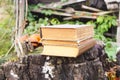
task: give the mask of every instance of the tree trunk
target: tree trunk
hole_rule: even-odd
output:
[[[58,57],[43,56],[39,55],[30,55],[22,58],[20,61],[11,63],[7,63],[3,65],[0,71],[0,80],[6,80],[4,79],[10,80],[11,77],[12,79],[13,80],[106,80],[105,74],[103,66],[103,62],[102,64],[101,59],[102,59],[104,62],[106,58],[101,58],[104,54],[105,55],[104,51],[102,47],[98,45],[97,45],[91,49],[83,54],[76,58]],[[16,74],[16,78],[15,76]]]

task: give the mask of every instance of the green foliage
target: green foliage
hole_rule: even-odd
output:
[[[83,22],[76,20],[74,21],[64,21],[60,23],[63,24],[73,24],[78,25],[85,24]]]
[[[11,5],[13,4],[14,0],[0,0],[0,6]]]
[[[103,34],[108,31],[108,29],[112,27],[112,26],[116,26],[117,22],[116,24],[116,17],[115,16],[111,16],[105,15],[107,16],[100,16],[98,17],[96,23],[97,25],[96,29],[97,27],[97,31],[101,33],[102,34]]]
[[[32,20],[24,31],[24,34],[32,34],[38,32],[39,32],[40,25],[41,26],[45,26],[51,24],[47,22],[50,22],[48,21],[49,19],[48,18],[44,18],[44,19],[41,18],[37,21],[38,20],[34,21],[36,20]]]
[[[106,45],[105,50],[108,55],[109,59],[112,61],[116,61],[116,54],[117,46],[111,42],[107,42]]]
[[[115,16],[106,15],[104,16],[99,16],[96,21],[90,21],[86,23],[89,24],[94,25],[95,31],[95,38],[99,40],[101,40],[105,42],[110,41],[112,41],[112,39],[108,38],[105,37],[104,34],[106,32],[113,26],[114,27],[117,25],[116,18]]]
[[[54,18],[50,20],[50,23],[53,25],[60,24],[60,21],[56,18]]]
[[[5,61],[5,59],[3,59],[4,55],[6,55],[6,54],[11,46],[12,45],[11,40],[12,29],[15,23],[15,20],[12,18],[14,18],[13,11],[12,1],[13,2],[12,0],[1,0],[0,3],[2,6],[0,9],[1,13],[0,12],[0,17],[2,17],[0,20],[0,56],[1,60],[0,58],[0,63]]]
[[[51,15],[53,11],[51,10],[43,10],[40,12],[46,15]]]
[[[30,17],[28,17],[29,24],[25,30],[24,29],[24,34],[32,34],[38,32],[39,32],[40,25],[41,26],[53,25],[64,24],[79,24],[79,25],[84,23],[77,20],[75,21],[60,21],[59,19],[55,18],[46,18],[48,17],[43,18],[39,18],[39,20],[35,20],[34,16],[33,15],[31,16],[30,14]]]
[[[113,25],[114,28],[117,24],[116,17],[114,16],[104,15],[106,16],[99,16],[96,21],[91,21],[87,22],[87,24],[91,24],[94,25],[95,29],[95,36],[94,37],[99,40],[102,40],[105,44],[105,50],[108,55],[109,59],[111,60],[115,60],[116,56],[115,58],[116,54],[116,52],[117,46],[116,46],[112,44],[113,40],[116,40],[114,39],[108,38],[104,36],[104,33],[108,31]]]
[[[46,5],[42,4],[38,3],[40,4],[34,5],[30,5],[28,8],[28,13],[31,14],[30,10],[31,11],[32,10],[36,10],[40,8],[40,7],[44,7]],[[53,11],[48,9],[49,10],[45,9],[47,10],[41,10],[41,13],[47,15],[51,15]]]
[[[1,49],[0,49],[0,57],[1,55],[5,55],[5,54],[8,50],[10,48],[11,45],[11,41],[10,41],[11,40],[11,33],[12,33],[12,29],[11,29],[13,25],[10,25],[10,24],[15,23],[13,21],[10,21],[10,17],[5,19],[5,20],[3,20],[2,22],[0,22],[0,35],[1,37],[0,37],[0,47]],[[11,23],[10,23],[11,22]]]

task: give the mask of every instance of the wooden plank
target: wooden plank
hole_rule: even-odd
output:
[[[59,6],[63,7],[64,6],[72,4],[82,2],[86,0],[69,0],[65,2],[57,2],[46,5],[46,7],[50,7],[55,8]]]
[[[118,12],[118,10],[113,10],[111,11],[104,11],[96,13],[96,15],[98,15],[99,16],[108,14]]]
[[[111,11],[101,11],[94,8],[89,7],[89,9],[96,11],[96,12],[80,11],[74,10],[74,9],[70,7],[65,9],[60,9],[54,8],[48,7],[50,8],[46,7],[42,7],[42,8],[36,10],[32,10],[35,12],[39,12],[39,13],[43,10],[52,10],[53,11],[52,14],[54,15],[65,16],[67,17],[63,19],[66,20],[68,20],[82,18],[95,19],[99,16],[108,14],[112,13],[117,12],[117,10]],[[97,12],[98,10],[100,12]],[[87,8],[87,7],[86,6],[86,8]]]
[[[98,16],[75,16],[71,17],[67,17],[62,19],[65,20],[69,20],[81,18],[94,19],[98,18],[96,17]]]
[[[90,7],[83,5],[82,4],[81,8],[89,10],[99,12],[103,10],[101,10],[96,8]]]
[[[68,17],[73,15],[68,13],[57,11],[53,11],[52,14],[62,16],[68,16]],[[36,12],[41,13],[42,10],[40,9],[36,9],[38,10],[32,10],[32,12]]]
[[[98,15],[95,14],[97,13],[93,13],[84,11],[73,11],[76,13],[69,13],[58,11],[53,11],[52,14],[55,15],[64,16],[68,17],[63,19],[65,20],[69,20],[73,19],[77,18],[75,19],[79,18],[83,18],[96,19]],[[41,13],[42,9],[38,9],[36,10],[32,10],[32,12],[36,12]],[[65,11],[65,9],[60,9],[63,11]],[[49,9],[51,9],[50,7]],[[52,9],[54,9],[53,7]],[[55,9],[56,9],[56,8],[55,7]],[[59,9],[58,8],[58,10],[59,10]],[[68,19],[68,18],[69,18],[70,19]]]

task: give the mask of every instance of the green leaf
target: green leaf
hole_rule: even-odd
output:
[[[39,6],[35,6],[34,9],[35,10],[39,9]]]
[[[112,20],[112,25],[115,26],[117,25],[117,21],[116,20]]]
[[[50,20],[50,23],[53,25],[60,24],[60,21],[56,18],[54,18]]]
[[[97,23],[102,23],[104,21],[104,17],[103,16],[99,16],[97,19]]]
[[[84,23],[82,22],[81,22],[77,20],[76,22],[75,20],[75,24],[76,24],[80,25]]]
[[[50,15],[54,12],[51,10],[42,10],[41,13],[46,15]]]
[[[110,60],[111,60],[115,61],[116,59],[116,54],[117,46],[116,45],[111,43],[112,42],[107,42],[105,48],[105,50]]]

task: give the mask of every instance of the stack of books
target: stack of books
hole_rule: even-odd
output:
[[[43,52],[41,53],[42,55],[55,56],[71,57],[76,57],[92,47],[96,44],[96,42],[93,38],[94,34],[94,30],[93,26],[89,25],[70,25],[66,24],[64,25],[59,25],[49,26],[45,26],[41,27],[42,35],[42,43],[44,46]]]

